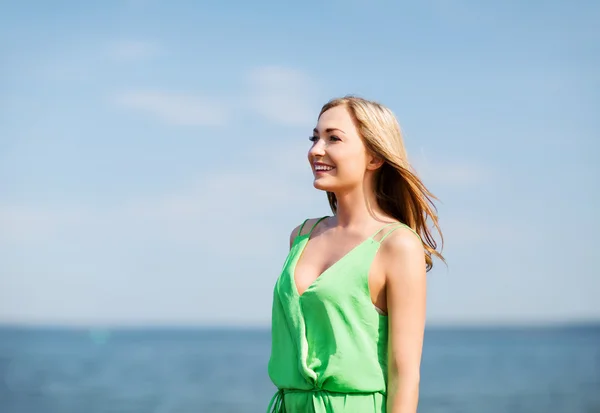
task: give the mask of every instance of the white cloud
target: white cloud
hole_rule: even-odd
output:
[[[53,55],[50,60],[43,61],[31,69],[37,74],[49,78],[53,81],[67,82],[97,80],[99,70],[105,72],[112,69],[115,63],[127,62],[132,63],[160,57],[163,53],[163,49],[159,43],[147,41],[129,40],[117,40],[115,41],[105,41],[85,50],[57,55]]]
[[[309,180],[299,175],[311,176],[301,151],[302,142],[297,148],[279,149],[272,162],[262,162],[275,150],[268,146],[248,155],[248,161],[213,173],[209,170],[199,171],[196,179],[160,193],[134,196],[101,205],[83,204],[0,204],[0,256],[0,273],[10,276],[0,278],[0,321],[86,323],[109,323],[252,322],[263,321],[269,314],[269,297],[273,282],[288,249],[287,236],[300,219],[299,214],[310,213],[310,204],[316,200],[322,205],[327,204],[324,196],[313,189]],[[242,302],[252,297],[251,310],[242,315],[223,299],[225,295]],[[108,300],[114,303],[108,307],[99,304]],[[53,297],[61,297],[61,305],[57,305]],[[136,302],[136,308],[131,309],[131,302]]]
[[[158,117],[170,124],[179,125],[222,125],[235,111],[249,111],[257,114],[272,122],[289,126],[309,126],[314,123],[321,104],[317,97],[316,86],[309,76],[301,71],[289,68],[273,66],[255,68],[247,76],[247,90],[230,99],[225,100],[161,91],[137,91],[118,94],[114,100],[118,106],[142,111]],[[152,51],[151,47],[143,43],[122,43],[117,52],[124,57],[137,58]]]
[[[231,235],[222,232],[223,227],[235,227],[247,231],[263,232],[267,237],[280,228],[265,217],[291,209],[292,204],[294,212],[305,211],[320,205],[327,209],[324,195],[312,187],[310,170],[306,158],[309,142],[297,139],[275,148],[267,145],[248,153],[243,165],[213,174],[208,171],[200,172],[197,178],[184,186],[162,193],[123,199],[103,208],[90,205],[0,205],[0,242],[17,243],[30,243],[43,242],[58,237],[78,238],[111,236],[117,227],[121,237],[134,239],[142,233],[153,238],[185,243],[202,243],[214,237],[226,241]],[[454,243],[471,244],[493,238],[505,240],[515,235],[511,228],[471,219],[448,217],[442,226]],[[436,162],[434,167],[421,163],[418,169],[426,183],[467,186],[477,184],[486,176],[482,169],[467,164],[447,162]],[[270,159],[267,164],[262,159]],[[149,226],[153,231],[147,233]]]
[[[142,111],[158,117],[168,123],[178,125],[221,125],[228,119],[228,111],[225,106],[212,100],[197,96],[181,94],[152,91],[139,91],[137,92],[124,93],[116,96],[115,101],[118,105],[127,108]]]
[[[288,210],[290,206],[306,205],[320,195],[310,184],[310,170],[305,157],[304,142],[296,142],[291,145],[274,149],[270,147],[258,148],[248,154],[248,160],[238,167],[232,167],[214,174],[209,171],[199,172],[196,179],[191,179],[188,184],[163,193],[142,195],[120,200],[102,207],[80,204],[43,205],[19,204],[0,204],[0,243],[16,245],[43,243],[57,238],[76,239],[89,239],[111,237],[118,231],[120,238],[134,239],[139,236],[183,243],[202,243],[207,240],[221,239],[226,241],[232,235],[223,232],[223,227],[233,227],[245,232],[255,229],[268,236],[277,225],[265,216]],[[266,158],[272,160],[267,164],[262,162]]]
[[[320,107],[317,100],[316,85],[308,75],[298,70],[276,66],[266,66],[252,70],[247,77],[250,90],[248,101],[249,107],[270,120],[281,124],[294,126],[311,124],[315,121],[317,112]]]
[[[10,274],[0,278],[0,320],[27,322],[102,323],[135,323],[228,322],[249,323],[264,322],[270,311],[270,291],[288,249],[287,238],[291,229],[318,204],[320,212],[326,210],[326,198],[312,187],[304,150],[309,141],[287,141],[288,145],[256,147],[242,162],[229,165],[216,173],[211,170],[197,171],[197,178],[158,193],[132,196],[109,203],[107,198],[101,205],[87,204],[0,204],[0,228],[9,230],[0,232],[0,255],[5,254],[7,259],[0,259],[0,274]],[[230,296],[242,303],[252,301],[251,310],[242,315],[224,300],[222,296]],[[108,307],[99,304],[108,300],[114,303]],[[54,297],[61,297],[60,307]],[[136,308],[131,309],[131,302],[136,302]],[[33,283],[39,287],[31,291]]]

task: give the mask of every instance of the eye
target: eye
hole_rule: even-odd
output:
[[[330,140],[335,141],[341,141],[341,139],[335,135],[331,135],[330,138]]]
[[[315,135],[311,136],[310,135],[309,139],[311,142],[315,142],[319,139],[318,136],[313,136]]]

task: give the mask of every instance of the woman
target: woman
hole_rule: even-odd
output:
[[[431,194],[410,170],[399,126],[392,112],[380,104],[355,97],[346,97],[328,102],[322,109],[312,136],[308,159],[314,173],[314,187],[327,192],[333,216],[307,220],[293,230],[290,237],[290,251],[274,289],[272,321],[272,346],[268,369],[270,378],[279,389],[271,401],[268,411],[292,413],[301,412],[416,413],[418,402],[420,367],[426,308],[426,273],[432,266],[432,256],[442,257],[426,224],[428,218],[440,232]]]

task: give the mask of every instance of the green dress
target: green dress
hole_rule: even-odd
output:
[[[334,412],[381,413],[386,411],[386,405],[388,326],[387,317],[379,313],[371,301],[368,280],[369,269],[382,241],[397,228],[405,225],[396,223],[385,225],[396,225],[376,241],[375,237],[383,228],[358,245],[322,273],[307,289],[303,294],[299,295],[294,278],[296,265],[310,238],[315,227],[323,217],[306,234],[302,234],[305,220],[294,239],[281,274],[274,287],[272,314],[272,344],[268,370],[269,376],[278,390],[272,398],[267,411],[278,413],[329,413]]]

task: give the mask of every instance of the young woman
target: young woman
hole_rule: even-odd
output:
[[[428,219],[440,233],[431,193],[410,170],[399,126],[392,112],[380,104],[355,97],[334,99],[323,106],[312,136],[308,159],[313,171],[315,188],[326,191],[333,216],[306,220],[291,232],[289,253],[274,289],[272,321],[272,347],[268,368],[269,376],[278,389],[267,409],[271,412],[302,413],[350,412],[363,413],[416,413],[418,403],[420,368],[426,309],[426,273],[432,266],[432,256],[443,259],[427,224]]]

